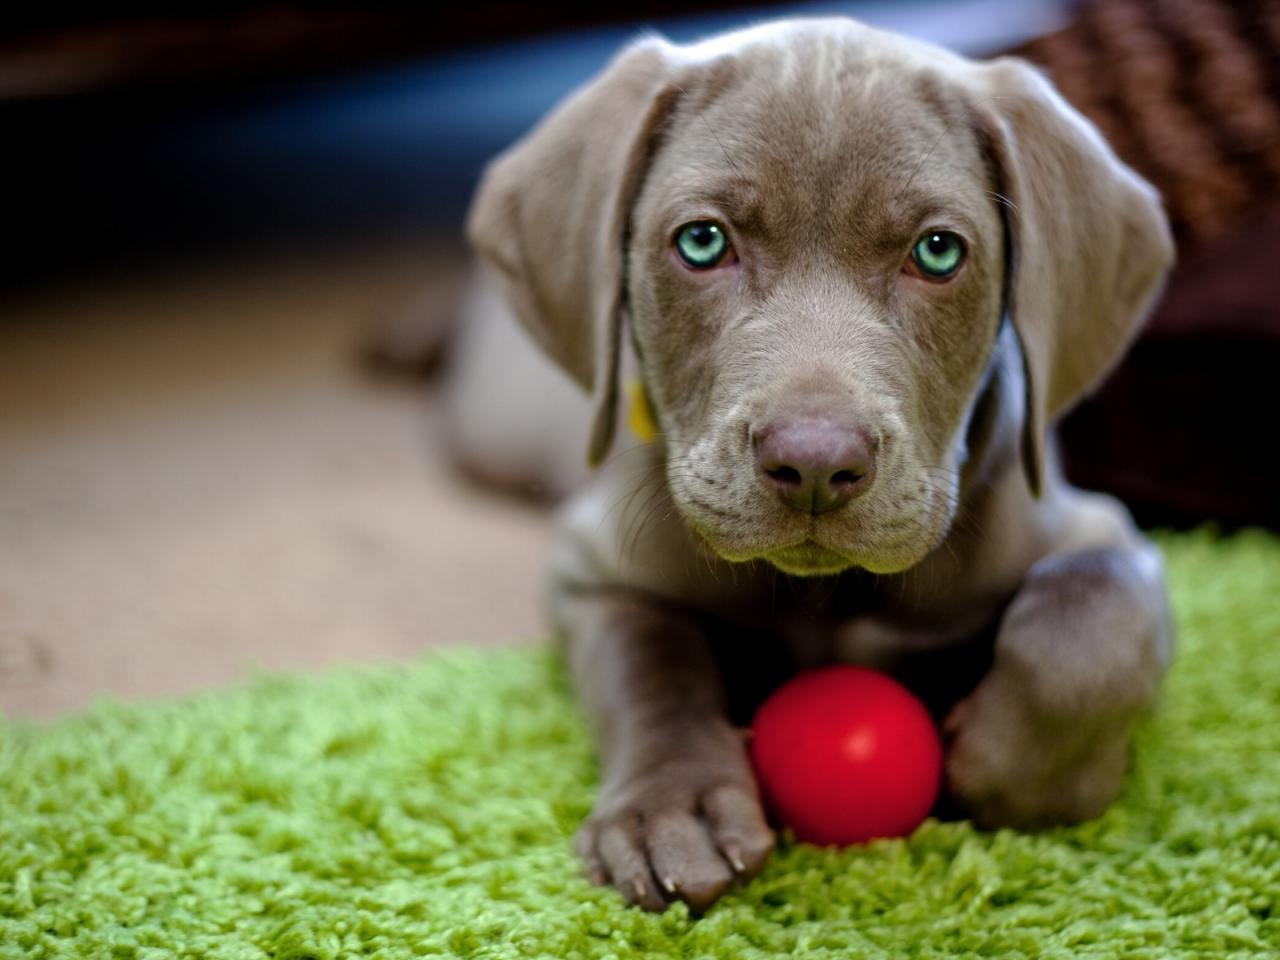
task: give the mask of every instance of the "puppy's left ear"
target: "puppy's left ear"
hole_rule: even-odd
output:
[[[640,187],[656,134],[680,92],[672,80],[676,48],[659,37],[640,40],[617,56],[602,74],[572,95],[523,139],[491,163],[482,180],[468,217],[468,238],[487,263],[496,270],[518,318],[548,355],[593,397],[595,412],[587,459],[594,465],[602,460],[611,443],[615,425],[624,287],[624,245],[631,205]]]
[[[1023,461],[1031,491],[1038,496],[1043,483],[1045,444],[1051,423],[1103,379],[1123,354],[1156,299],[1175,254],[1170,231],[1156,190],[1118,159],[1093,126],[1065,102],[1041,74],[1024,61],[1006,58],[977,67],[976,107],[997,172],[1000,192],[1010,205],[1003,209],[1010,246],[1005,305],[1018,334],[1024,358],[1027,394],[1022,443]]]

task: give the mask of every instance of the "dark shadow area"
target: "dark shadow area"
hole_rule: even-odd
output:
[[[7,248],[0,271],[0,289],[28,288],[213,259],[245,259],[455,234],[482,165],[545,114],[566,92],[594,75],[618,48],[645,30],[658,29],[680,42],[778,15],[846,13],[972,51],[993,50],[1056,25],[1060,6],[1050,1],[972,0],[957,4],[912,0],[898,3],[817,3],[721,10],[718,4],[599,7],[572,5],[550,9],[491,3],[451,12],[448,18],[379,4],[360,14],[331,6],[291,22],[287,12],[209,4],[157,21],[153,5],[127,6],[120,24],[34,13],[0,45],[0,121],[8,146],[2,159]],[[44,73],[31,67],[32,51],[46,53]]]

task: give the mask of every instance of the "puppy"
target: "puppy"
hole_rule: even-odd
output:
[[[1170,267],[1174,250],[1158,197],[1032,67],[1012,59],[981,63],[840,18],[778,22],[682,47],[652,36],[636,43],[487,169],[469,218],[469,236],[501,294],[479,290],[468,336],[488,347],[462,351],[455,439],[462,456],[528,480],[568,486],[579,469],[582,440],[598,469],[562,508],[553,563],[552,607],[579,694],[597,733],[604,778],[595,810],[577,839],[589,876],[654,911],[679,898],[698,911],[761,869],[773,844],[737,725],[789,672],[830,661],[868,664],[897,674],[929,701],[946,736],[946,803],[983,825],[1031,827],[1095,817],[1118,793],[1132,720],[1152,702],[1172,648],[1161,561],[1117,502],[1068,487],[1054,458],[1052,422],[1101,380],[1132,339]],[[624,367],[641,378],[660,434],[612,455]],[[589,399],[581,402],[510,335],[509,311]]]

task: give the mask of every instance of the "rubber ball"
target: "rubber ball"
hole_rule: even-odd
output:
[[[943,754],[940,738],[924,705],[897,681],[875,670],[853,666],[832,666],[803,673],[784,684],[761,705],[753,721],[750,753],[766,806],[799,840],[820,845],[849,845],[877,838],[909,835],[928,815],[936,799],[942,778]]]

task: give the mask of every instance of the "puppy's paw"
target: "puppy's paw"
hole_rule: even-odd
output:
[[[749,879],[759,873],[774,845],[774,836],[766,823],[754,785],[737,777],[726,777],[719,765],[670,765],[605,790],[594,812],[577,836],[576,847],[594,883],[612,883],[628,901],[651,911],[660,911],[676,899],[683,900],[695,914],[705,910],[736,881]]]
[[[1076,717],[1046,717],[997,674],[992,674],[970,696],[955,707],[943,726],[948,739],[945,766],[947,792],[956,805],[983,828],[1015,827],[1027,829],[1080,822],[1101,815],[1120,792],[1127,764],[1128,721],[1120,718]]]

